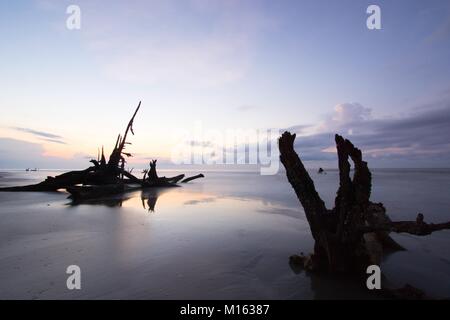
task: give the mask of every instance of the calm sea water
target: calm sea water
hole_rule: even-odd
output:
[[[313,242],[303,211],[284,174],[265,176],[248,172],[206,172],[206,178],[179,187],[135,192],[86,204],[73,205],[64,192],[52,193],[0,193],[0,298],[26,298],[37,299],[60,298],[221,299],[316,299],[371,298],[359,284],[328,277],[319,277],[291,269],[287,258],[293,254],[312,251]],[[450,170],[373,169],[373,190],[372,201],[383,202],[393,220],[414,219],[418,212],[424,213],[427,222],[450,221]],[[421,288],[436,297],[450,297],[450,231],[442,231],[427,237],[393,235],[409,251],[391,254],[382,264],[382,269],[391,283],[398,285],[409,283]],[[310,172],[320,194],[328,206],[332,206],[338,184],[338,171],[329,171],[324,176]],[[0,172],[0,186],[34,183],[57,172],[17,172]],[[80,266],[82,273],[82,289],[69,291],[66,286],[66,267],[73,264]],[[160,172],[168,176],[177,173]]]

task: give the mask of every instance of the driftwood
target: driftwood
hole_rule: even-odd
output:
[[[150,163],[150,169],[148,175],[148,180],[151,181],[156,181],[158,180],[158,176],[156,170],[156,164],[157,160],[152,160]]]
[[[105,158],[103,148],[100,159],[89,161],[95,165],[84,170],[78,171],[72,171],[53,177],[48,177],[43,182],[33,185],[13,187],[0,188],[0,191],[55,191],[59,189],[65,188],[81,184],[84,185],[110,185],[120,183],[124,175],[137,184],[142,182],[139,179],[124,169],[125,161],[124,156],[132,156],[124,151],[126,144],[130,144],[126,140],[129,131],[133,133],[133,125],[134,119],[141,105],[141,101],[135,111],[126,128],[124,136],[119,135],[114,148],[107,163]]]
[[[204,175],[202,174],[197,174],[199,175],[192,176],[185,179],[180,182],[182,183],[186,183],[193,180],[200,178],[204,178]]]
[[[291,256],[291,262],[300,264],[308,270],[317,271],[326,271],[332,273],[364,273],[369,265],[379,265],[384,251],[401,250],[404,249],[389,236],[389,232],[406,233],[422,236],[439,230],[450,229],[450,222],[438,224],[431,224],[425,223],[423,214],[418,215],[416,221],[393,221],[387,216],[384,206],[380,203],[374,203],[370,201],[371,189],[371,173],[366,162],[362,160],[362,152],[349,141],[338,135],[335,136],[338,157],[340,185],[335,200],[335,207],[328,210],[316,190],[312,180],[294,149],[295,134],[285,132],[279,139],[280,159],[286,169],[287,177],[303,207],[315,242],[314,251],[310,256]],[[350,178],[350,166],[349,157],[354,165],[354,172],[353,179]]]
[[[126,158],[133,157],[131,153],[125,152],[126,146],[132,144],[126,140],[130,131],[134,136],[133,123],[141,105],[140,101],[137,107],[128,123],[123,136],[119,134],[116,140],[115,145],[107,161],[102,147],[101,156],[99,151],[96,159],[89,160],[93,165],[84,170],[67,172],[54,177],[48,177],[43,181],[37,184],[22,186],[0,188],[0,192],[3,191],[18,192],[23,191],[56,191],[60,189],[65,189],[72,194],[72,198],[92,198],[114,194],[137,188],[155,187],[164,186],[174,186],[186,176],[180,175],[171,178],[159,177],[156,171],[156,160],[150,161],[150,170],[144,170],[144,177],[140,179],[132,174],[131,171],[125,170]],[[137,185],[131,187],[126,184]]]
[[[159,177],[156,170],[156,166],[157,160],[151,160],[149,164],[150,165],[150,169],[144,170],[143,185],[146,186],[175,186],[177,182],[184,178],[185,176],[186,175],[182,174],[172,177]]]

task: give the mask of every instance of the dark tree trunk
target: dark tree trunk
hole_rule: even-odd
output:
[[[347,140],[336,134],[335,140],[338,154],[339,176],[340,184],[333,209],[328,210],[316,190],[312,180],[294,149],[295,136],[286,131],[279,139],[280,159],[286,170],[287,177],[303,207],[315,242],[313,255],[307,256],[291,256],[292,262],[301,264],[311,270],[325,270],[332,273],[363,273],[369,265],[380,264],[383,250],[400,250],[404,249],[389,236],[389,232],[405,232],[417,235],[424,235],[439,230],[450,228],[450,223],[436,224],[428,224],[423,221],[423,215],[419,215],[416,222],[392,222],[386,214],[385,209],[381,203],[374,203],[370,202],[371,188],[371,174],[366,162],[362,160],[362,152]],[[350,158],[354,165],[354,172],[353,179],[350,178]]]

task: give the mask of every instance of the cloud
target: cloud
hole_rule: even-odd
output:
[[[29,128],[15,127],[11,127],[11,129],[32,134],[37,136],[42,137],[53,139],[62,139],[62,137],[61,136],[50,133],[47,132],[34,130]]]
[[[334,107],[334,112],[330,120],[339,124],[357,122],[368,120],[371,116],[371,109],[365,107],[358,103],[342,103],[344,104],[339,104]]]
[[[130,6],[115,4],[99,7],[97,2],[82,2],[80,5],[86,13],[83,24],[90,27],[83,30],[85,44],[95,55],[106,75],[115,80],[147,85],[179,85],[193,87],[212,87],[236,81],[244,77],[252,62],[252,53],[267,29],[274,26],[273,20],[256,7],[249,3],[230,1],[206,1],[193,0],[183,2],[182,6],[178,1],[139,1]]]
[[[18,131],[27,133],[33,135],[37,137],[41,140],[52,143],[63,144],[67,144],[67,143],[63,141],[63,137],[55,134],[43,131],[40,131],[29,128],[17,127],[11,127],[9,128]]]
[[[334,141],[334,134],[338,133],[348,138],[361,149],[366,157],[379,160],[381,159],[399,165],[403,162],[416,163],[422,166],[428,164],[448,166],[450,158],[450,142],[448,138],[450,134],[450,98],[441,100],[437,100],[415,109],[412,113],[401,116],[385,118],[372,118],[371,110],[357,103],[345,103],[337,105],[332,113],[326,116],[322,122],[314,126],[296,126],[290,127],[300,132],[296,140],[295,147],[304,160],[336,160]]]
[[[308,130],[312,128],[312,125],[295,125],[284,129],[284,131],[288,131],[292,133],[300,134],[304,135],[307,134]]]
[[[62,144],[66,145],[67,144],[66,142],[54,139],[45,138],[41,138],[41,140],[53,143]]]
[[[87,167],[88,163],[84,158],[85,154],[79,154],[70,159],[64,159],[52,156],[45,156],[45,151],[42,145],[38,143],[33,143],[17,139],[5,138],[0,137],[0,151],[2,156],[0,158],[0,168],[5,169],[13,169],[33,167],[42,168],[59,168],[63,169],[72,168],[80,168]]]

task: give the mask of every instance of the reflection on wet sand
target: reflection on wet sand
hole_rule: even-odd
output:
[[[115,196],[108,197],[104,197],[96,199],[80,200],[75,200],[71,199],[71,202],[66,205],[72,206],[76,206],[85,204],[88,205],[100,205],[108,207],[122,207],[124,201],[125,202],[135,196],[129,193],[124,193],[126,194],[113,195]]]
[[[155,209],[156,203],[159,197],[165,193],[170,192],[168,191],[173,190],[173,188],[150,188],[152,189],[143,190],[141,191],[140,200],[141,198],[142,207],[149,212],[155,212]]]
[[[182,205],[194,205],[204,203],[214,202],[216,200],[216,196],[199,192],[184,190],[177,188],[161,188],[150,188],[145,190],[113,195],[96,199],[80,200],[73,200],[68,204],[69,206],[88,205],[102,205],[108,207],[117,207],[142,208],[149,212],[155,212],[158,199],[162,197],[165,206],[184,204]]]
[[[69,203],[66,193],[0,193],[0,258],[0,298],[79,299],[99,298],[110,299],[321,299],[365,298],[367,294],[360,281],[353,282],[291,269],[288,257],[301,251],[307,253],[313,251],[313,239],[305,217],[284,176],[261,176],[256,173],[209,173],[208,185],[201,181],[178,188],[155,188],[135,191],[82,203]],[[411,285],[424,288],[437,297],[448,297],[450,277],[448,262],[448,234],[444,232],[425,241],[400,235],[396,237],[409,251],[383,261],[382,270],[401,287],[408,280],[415,279]],[[396,208],[397,220],[405,217],[428,201],[435,220],[441,220],[448,212],[448,197],[443,197],[441,191],[450,187],[450,175],[441,173],[431,180],[428,173],[405,173],[396,171],[376,171],[375,176],[379,181],[373,193],[390,208]],[[82,290],[66,290],[65,267],[75,263],[81,264],[88,281]],[[339,177],[336,171],[329,171],[315,181],[321,195],[328,195],[327,204],[333,204]],[[6,174],[0,184],[17,185],[25,177],[25,172]],[[49,172],[36,172],[36,179],[40,180]],[[147,209],[155,210],[156,214],[149,214]]]

